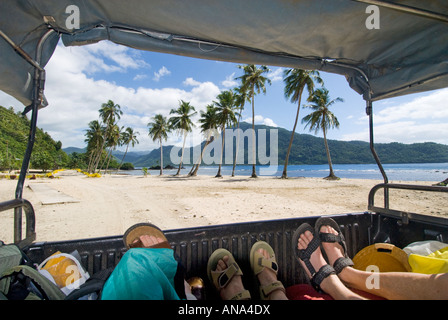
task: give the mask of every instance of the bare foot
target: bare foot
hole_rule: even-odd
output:
[[[322,242],[322,245],[324,249],[329,261],[328,261],[330,265],[333,265],[336,260],[341,257],[344,257],[343,247],[338,243],[336,242],[332,243],[328,242]],[[328,233],[338,235],[338,233],[333,227],[324,225],[320,228],[320,233]]]
[[[310,261],[313,267],[315,268],[316,272],[323,266],[327,264],[327,263],[324,258],[320,249],[320,247],[318,247],[312,254],[310,258]],[[306,249],[313,238],[313,234],[309,231],[305,231],[304,233],[300,235],[298,242],[298,249],[300,250],[304,250]],[[310,271],[309,271],[304,262],[300,259],[300,261],[302,265],[306,271],[309,277],[311,277]]]
[[[165,241],[164,239],[160,238],[150,235],[143,235],[139,238],[145,248],[147,248],[163,242]],[[133,243],[135,243],[139,241],[137,238]]]
[[[230,281],[225,287],[220,290],[220,295],[223,300],[228,300],[244,290],[244,287],[242,281],[241,275],[234,275]],[[219,260],[216,267],[216,271],[222,271],[226,269],[227,269],[228,265],[229,256],[224,256],[223,259]]]

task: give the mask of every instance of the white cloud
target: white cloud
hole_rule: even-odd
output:
[[[191,77],[190,77],[186,79],[185,79],[183,83],[186,86],[196,86],[200,85],[200,82],[199,82],[195,80]]]
[[[283,79],[283,70],[286,68],[274,68],[276,69],[271,69],[271,70],[268,74],[269,80],[270,78],[272,82],[282,81]]]
[[[396,105],[389,101],[385,102],[375,103],[373,107],[374,113],[373,117],[374,127],[374,141],[380,143],[399,142],[403,143],[432,142],[448,144],[448,114],[448,110],[445,106],[448,99],[448,89],[443,89],[419,96],[410,101]],[[368,125],[367,116],[363,116],[358,123],[363,123],[367,125],[364,131],[344,134],[342,140],[358,140],[369,141]]]
[[[448,89],[443,89],[434,92],[427,95],[416,98],[409,102],[401,104],[397,106],[389,106],[374,114],[374,119],[375,123],[389,123],[406,119],[420,120],[430,119],[435,120],[443,118],[448,119],[448,108],[445,107],[448,100]]]
[[[272,119],[263,117],[262,115],[255,115],[255,119],[254,123],[256,124],[260,124],[274,127],[278,127],[278,126]],[[245,122],[252,123],[252,117],[249,117],[243,120]]]
[[[136,81],[138,81],[146,79],[148,76],[145,74],[136,74],[138,75],[134,76],[133,80]]]
[[[238,83],[235,79],[235,72],[228,76],[227,76],[225,80],[220,83],[225,87],[228,88],[234,87],[238,85]]]
[[[107,60],[102,54],[107,50],[99,48],[90,49],[89,46],[67,48],[63,46],[58,46],[52,58],[46,67],[47,77],[45,94],[50,105],[39,112],[38,126],[46,131],[56,140],[60,140],[64,147],[74,146],[79,147],[84,147],[85,131],[90,121],[97,120],[99,115],[98,111],[103,103],[111,100],[120,105],[124,114],[119,122],[119,126],[129,126],[140,132],[139,143],[134,150],[147,150],[158,147],[157,142],[153,143],[147,134],[147,124],[150,118],[157,113],[161,113],[167,116],[172,108],[177,108],[180,100],[188,101],[199,111],[205,109],[206,105],[212,102],[220,92],[219,87],[210,82],[188,81],[192,88],[184,89],[166,87],[158,89],[141,87],[135,88],[124,86],[111,81],[93,79],[93,72],[123,72],[136,66],[146,64],[138,60],[132,61],[133,57],[130,52],[114,50],[114,45],[108,49],[122,54],[114,60],[123,62],[119,65]],[[18,101],[3,93],[0,96],[0,105],[13,105],[16,111],[23,111],[23,106]],[[171,135],[169,143],[177,142],[178,138]]]
[[[164,66],[161,68],[156,72],[154,72],[154,75],[153,80],[158,81],[159,81],[161,77],[171,74],[171,71],[170,71]]]

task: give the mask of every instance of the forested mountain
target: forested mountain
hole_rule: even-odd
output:
[[[406,144],[398,143],[386,143],[388,144],[377,143],[375,147],[382,163],[439,163],[448,162],[448,146],[446,145],[429,142],[423,143]],[[327,157],[325,151],[323,138],[316,137],[312,135],[295,133],[293,145],[290,155],[289,164],[323,164],[327,163]],[[374,163],[374,159],[371,153],[369,143],[362,141],[348,141],[328,140],[333,164],[357,164]],[[266,141],[269,141],[270,133],[271,129],[278,129],[278,163],[283,165],[290,138],[291,131],[281,128],[277,128],[260,125],[256,125],[255,128],[257,135],[259,129],[266,129]],[[147,154],[128,152],[125,161],[133,163],[135,167],[150,167],[158,164],[160,157],[160,148],[153,150]],[[170,154],[172,146],[164,146],[164,164],[171,164],[170,159]],[[252,126],[244,122],[239,125],[243,132]],[[245,158],[247,164],[247,155],[248,149],[246,140],[245,149]],[[193,151],[186,150],[185,153],[193,156]],[[117,157],[121,159],[122,153],[117,153]],[[188,163],[187,159],[184,159],[184,163]],[[267,155],[269,155],[269,145],[268,148]],[[191,159],[189,163],[193,163]]]

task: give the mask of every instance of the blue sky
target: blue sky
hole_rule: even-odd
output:
[[[148,138],[147,124],[156,113],[167,115],[172,108],[177,108],[179,100],[189,101],[198,110],[204,110],[206,105],[212,102],[221,91],[231,89],[239,84],[234,79],[241,75],[241,70],[237,68],[237,64],[213,61],[149,52],[144,52],[103,41],[97,44],[80,47],[66,47],[59,45],[47,66],[46,95],[50,105],[40,111],[38,126],[46,131],[56,140],[60,140],[64,146],[84,147],[84,134],[90,121],[98,119],[98,111],[103,103],[110,99],[119,104],[124,112],[119,124],[125,127],[129,126],[139,132],[138,143],[133,151],[147,151],[159,146]],[[448,144],[448,109],[445,104],[448,99],[448,88],[424,93],[374,102],[375,142],[395,142],[409,143],[429,141]],[[331,98],[342,97],[344,102],[334,104],[332,109],[340,123],[340,129],[331,130],[328,134],[328,139],[368,141],[368,120],[365,114],[365,103],[361,96],[352,90],[343,76],[321,73],[325,86],[329,90]],[[255,122],[292,129],[297,107],[285,98],[283,92],[282,68],[270,67],[271,71],[268,75],[272,82],[267,88],[267,95],[260,94],[255,97]],[[24,109],[20,102],[0,91],[0,105],[7,107],[12,106],[18,111]],[[180,144],[182,139],[173,133],[166,144]],[[251,107],[247,105],[242,118],[249,121],[251,117]],[[195,130],[189,143],[196,143],[200,137],[199,130]],[[309,133],[300,122],[296,131],[300,133]],[[308,113],[307,109],[301,108],[300,119]],[[307,94],[303,94],[302,103],[306,103]]]

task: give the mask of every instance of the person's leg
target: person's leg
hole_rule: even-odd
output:
[[[365,299],[347,288],[335,274],[331,274],[321,282],[320,286],[323,291],[328,294],[336,300],[361,299]],[[321,252],[320,248],[317,248],[310,257],[310,261],[314,268],[318,270],[323,266],[327,264]],[[305,250],[313,238],[313,234],[307,230],[306,232],[300,235],[297,246],[299,250]],[[308,270],[303,261],[299,261],[303,264],[302,265],[310,277],[311,277]]]
[[[373,280],[377,282],[377,286],[366,285],[372,283],[372,278],[376,275],[374,273],[358,270],[347,266],[339,275],[342,281],[351,287],[389,299],[411,300],[415,299],[419,300],[428,299],[432,300],[437,299],[448,300],[448,274],[438,274],[432,275],[408,272],[389,272],[377,273],[377,278]]]
[[[369,272],[358,270],[351,267],[345,267],[338,276],[349,287],[367,292],[389,299],[448,299],[448,274],[429,275],[409,272],[385,272],[376,274]],[[334,265],[335,260],[343,256],[341,246],[337,243],[323,243],[323,247],[327,255],[330,265]],[[329,226],[323,226],[320,231],[323,232],[337,234],[336,230]],[[373,281],[377,282],[375,286],[371,285]]]

